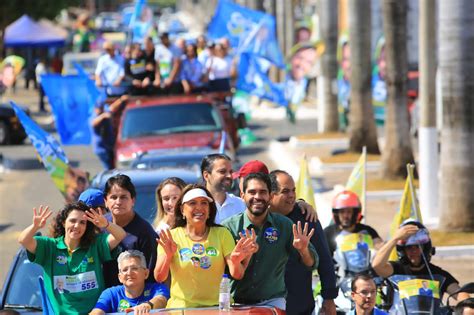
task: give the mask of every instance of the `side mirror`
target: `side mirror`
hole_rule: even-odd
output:
[[[452,296],[457,294],[461,292],[470,293],[468,294],[473,294],[474,292],[474,282],[469,282],[471,283],[467,283],[461,287],[461,288],[449,295],[448,299],[447,300],[447,304],[449,308],[449,301]]]
[[[469,282],[471,283],[467,283],[460,288],[456,293],[463,292],[469,293],[470,294],[474,294],[474,282]]]

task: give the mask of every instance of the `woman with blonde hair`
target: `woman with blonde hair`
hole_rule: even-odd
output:
[[[152,225],[159,236],[161,231],[165,229],[169,229],[174,227],[174,209],[177,202],[186,184],[181,178],[175,177],[169,177],[161,182],[156,189],[156,193],[155,194],[156,198],[157,212],[155,219]]]

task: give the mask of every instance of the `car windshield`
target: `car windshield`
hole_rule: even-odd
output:
[[[140,186],[135,188],[137,193],[134,209],[142,218],[146,220],[151,224],[155,218],[156,214],[156,210],[155,191],[156,186]]]
[[[181,156],[177,155],[166,157],[160,157],[156,159],[146,157],[141,160],[137,160],[133,162],[131,167],[140,169],[153,168],[167,168],[174,169],[178,168],[196,170],[194,171],[199,171],[201,162],[203,157],[199,156],[192,157],[185,155]]]
[[[122,138],[126,139],[146,136],[159,135],[164,135],[174,133],[179,133],[221,130],[221,125],[217,111],[211,104],[199,103],[187,103],[183,104],[164,105],[141,107],[132,109],[127,112],[124,118],[122,133]]]
[[[14,268],[10,284],[8,288],[7,288],[5,304],[8,305],[29,306],[41,308],[41,298],[38,279],[39,276],[43,275],[42,267],[38,264],[32,263],[27,259],[26,251],[22,250],[16,265]]]

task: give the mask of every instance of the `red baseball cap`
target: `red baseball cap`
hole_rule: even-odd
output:
[[[265,174],[269,174],[269,171],[266,165],[262,162],[258,160],[253,160],[246,163],[242,166],[238,172],[234,172],[232,175],[233,179],[244,177],[252,173],[258,173],[260,172]]]

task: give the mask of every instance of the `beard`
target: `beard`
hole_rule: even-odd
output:
[[[269,202],[262,199],[257,199],[253,198],[246,203],[247,208],[250,212],[252,214],[256,216],[261,216],[267,213],[267,211],[269,207]],[[258,205],[256,208],[254,207],[255,203],[261,203],[261,205]]]
[[[232,180],[230,180],[224,179],[216,185],[216,187],[218,191],[227,192],[231,189],[232,185]]]

